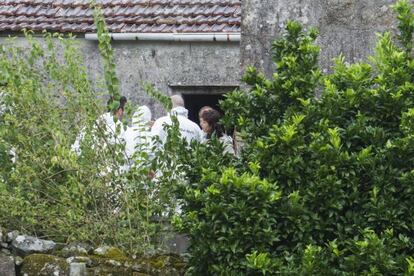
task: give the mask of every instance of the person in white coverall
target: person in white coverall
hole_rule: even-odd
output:
[[[127,101],[126,97],[122,96],[119,101],[119,107],[114,111],[105,113],[98,118],[94,127],[94,131],[103,131],[105,138],[107,143],[111,145],[125,143],[124,134],[124,129],[121,121],[123,117],[125,105]],[[71,148],[77,155],[81,155],[81,143],[85,136],[85,129],[83,129],[77,137],[74,143]],[[108,105],[112,100],[111,98],[108,102]]]
[[[182,137],[189,143],[192,141],[196,141],[201,142],[203,138],[202,132],[200,128],[197,124],[192,121],[188,119],[188,110],[184,106],[184,101],[182,97],[178,95],[171,96],[172,106],[173,107],[168,115],[157,119],[152,127],[151,132],[151,136],[158,136],[162,144],[164,144],[168,135],[164,129],[164,125],[172,125],[172,121],[171,116],[176,115],[179,125],[179,131]]]
[[[151,153],[151,138],[150,127],[152,115],[150,110],[147,106],[143,105],[143,106],[138,107],[137,111],[133,114],[132,121],[132,126],[127,128],[124,135],[126,143],[126,151],[128,158],[132,158],[134,154],[137,149],[145,151],[149,154]]]
[[[164,145],[167,139],[167,133],[164,128],[165,125],[172,126],[172,116],[175,115],[178,121],[179,126],[178,127],[182,138],[188,143],[193,141],[202,142],[203,138],[203,134],[200,127],[195,123],[188,119],[188,110],[184,106],[184,101],[182,97],[178,95],[171,96],[172,108],[168,115],[157,119],[151,129],[151,135],[154,137],[158,136],[161,144],[157,145],[160,149]],[[173,171],[167,176],[169,179],[163,181],[177,181],[181,182],[186,181],[186,177],[184,171],[180,169],[180,165],[174,162],[166,164],[162,164],[163,160],[160,160],[161,164],[158,164],[159,169],[165,166]],[[162,169],[155,173],[154,181],[156,182],[163,177]],[[181,205],[178,201],[174,203],[177,205],[173,208],[175,213],[181,213]],[[172,210],[166,210],[165,213],[167,213]]]

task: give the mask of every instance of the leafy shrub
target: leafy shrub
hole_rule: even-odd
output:
[[[399,27],[398,43],[389,32],[381,34],[374,54],[368,63],[347,64],[341,56],[336,59],[332,74],[322,75],[317,65],[318,47],[314,45],[316,30],[305,31],[298,22],[288,21],[285,34],[273,43],[273,59],[277,69],[270,80],[253,68],[247,70],[244,80],[251,87],[249,91],[237,91],[230,93],[222,103],[222,109],[226,111],[225,123],[236,126],[245,143],[240,159],[231,165],[236,169],[217,168],[214,162],[202,161],[192,164],[205,164],[200,177],[191,179],[186,189],[179,190],[177,194],[183,202],[183,214],[175,222],[191,239],[191,271],[195,274],[252,274],[325,275],[339,274],[366,275],[392,275],[412,272],[412,256],[414,252],[414,220],[412,215],[414,163],[413,106],[414,101],[412,41],[414,18],[411,5],[406,1],[398,1],[394,7],[398,13]],[[277,194],[277,201],[272,200],[272,194]]]
[[[0,88],[2,107],[0,118],[0,225],[61,242],[76,240],[117,245],[134,253],[150,252],[158,246],[159,235],[165,226],[156,219],[169,203],[169,198],[163,195],[165,189],[149,179],[150,164],[146,153],[140,151],[134,160],[126,160],[124,145],[111,143],[97,120],[106,110],[102,98],[111,96],[114,100],[112,108],[116,107],[120,95],[110,41],[101,13],[97,10],[95,17],[98,30],[99,44],[104,63],[106,91],[99,91],[89,78],[75,39],[57,34],[44,34],[44,40],[37,40],[27,31],[26,36],[27,46],[17,47],[13,40],[0,46]],[[81,144],[82,153],[78,156],[70,149],[80,132],[86,134]],[[127,173],[120,170],[127,161],[136,163],[133,169]],[[166,199],[161,201],[153,198]]]
[[[212,171],[205,171],[201,180],[207,188],[203,190],[195,189],[187,189],[185,196],[187,202],[191,200],[191,206],[184,207],[184,215],[175,221],[176,226],[187,229],[197,238],[196,242],[190,245],[193,258],[193,274],[218,274],[223,272],[234,273],[241,270],[246,264],[238,262],[245,257],[244,249],[255,244],[259,245],[251,249],[262,250],[270,248],[278,238],[271,232],[277,222],[268,211],[275,207],[280,195],[277,188],[256,176],[246,173],[239,177],[234,169],[227,169],[222,174]],[[205,260],[200,262],[201,258]]]

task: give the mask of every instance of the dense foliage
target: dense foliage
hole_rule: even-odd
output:
[[[243,139],[243,149],[239,158],[223,153],[223,145],[214,138],[206,144],[187,144],[180,141],[177,120],[168,131],[168,138],[162,149],[154,148],[153,159],[141,149],[131,160],[126,159],[124,145],[111,143],[96,121],[106,108],[101,96],[114,98],[109,109],[116,109],[119,104],[119,87],[109,37],[98,9],[95,17],[104,67],[104,91],[98,91],[88,76],[74,39],[45,33],[44,44],[26,33],[28,45],[19,49],[12,40],[0,47],[0,211],[0,225],[60,241],[78,240],[119,245],[133,253],[151,250],[158,247],[166,220],[175,212],[173,224],[190,238],[189,275],[259,275],[263,274],[310,275],[393,275],[414,273],[414,218],[411,208],[414,197],[414,61],[412,51],[414,20],[411,4],[402,0],[394,6],[397,12],[400,32],[396,41],[391,33],[381,34],[374,54],[367,63],[346,64],[343,57],[337,57],[332,74],[323,75],[318,67],[319,49],[314,43],[318,33],[312,29],[306,32],[298,22],[288,21],[285,34],[273,44],[274,73],[270,80],[253,68],[248,68],[244,79],[251,89],[229,93],[222,103],[222,109],[226,111],[225,123],[234,127]],[[169,100],[150,85],[146,85],[147,92],[169,108]],[[85,133],[79,156],[70,149],[79,133]],[[126,173],[122,169],[126,162],[132,162],[132,169]]]
[[[183,202],[183,213],[175,219],[176,226],[191,237],[190,271],[195,275],[210,274],[240,275],[246,274],[332,275],[337,274],[370,275],[413,274],[414,234],[414,217],[411,209],[414,198],[414,82],[414,61],[412,51],[412,36],[414,21],[411,5],[406,1],[398,1],[394,7],[398,14],[400,32],[396,41],[389,32],[380,35],[375,52],[368,63],[346,64],[343,57],[336,58],[332,74],[322,75],[317,63],[319,48],[313,44],[318,33],[314,30],[305,31],[298,22],[288,21],[285,34],[273,43],[273,58],[276,70],[270,80],[253,68],[249,68],[243,78],[251,88],[247,91],[230,92],[221,106],[226,112],[225,122],[236,127],[245,141],[241,158],[228,167],[203,157],[191,163],[201,173],[200,177],[190,177],[191,184],[176,191]]]
[[[45,33],[43,39],[38,39],[26,32],[26,45],[18,48],[13,38],[0,46],[0,89],[1,93],[0,140],[0,225],[9,229],[20,230],[24,233],[52,239],[59,242],[86,241],[95,244],[110,244],[119,246],[133,253],[148,253],[161,246],[164,224],[158,217],[162,215],[168,219],[168,214],[165,210],[171,200],[163,195],[164,189],[149,179],[150,165],[147,152],[138,149],[135,158],[131,160],[125,159],[125,149],[123,143],[110,143],[111,139],[116,139],[116,132],[110,138],[98,118],[108,109],[116,109],[119,105],[119,86],[109,37],[100,10],[95,11],[100,50],[104,61],[104,78],[95,83],[89,78],[75,38]],[[76,154],[71,147],[80,133],[84,134],[81,145],[81,154]],[[122,169],[126,162],[132,163],[133,169],[126,173]],[[113,99],[108,108],[105,103],[110,97]],[[95,87],[105,87],[102,91]]]

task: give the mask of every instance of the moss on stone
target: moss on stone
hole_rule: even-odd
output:
[[[167,264],[168,259],[164,257],[166,256],[160,256],[150,259],[150,262],[151,266],[157,269],[159,269],[164,268]]]
[[[184,272],[187,266],[187,263],[181,260],[182,261],[179,261],[172,263],[172,266],[179,271],[180,271]]]
[[[91,261],[87,263],[89,275],[104,276],[110,275],[131,276],[142,276],[165,275],[173,276],[178,275],[183,275],[185,270],[185,263],[182,258],[177,255],[157,255],[149,257],[143,257],[136,259],[126,257],[122,251],[115,248],[111,248],[101,255],[92,255],[88,257]],[[58,270],[61,274],[66,275],[69,273],[69,265],[64,258],[43,254],[32,254],[25,258],[22,266],[21,275],[25,273],[29,276],[36,275],[53,275],[53,269]]]
[[[185,271],[186,263],[177,255],[170,254],[172,255],[157,255],[155,256],[142,258],[136,261],[140,264],[141,270],[138,272],[143,272],[152,275],[183,275]]]
[[[39,275],[47,273],[54,268],[64,274],[69,274],[69,267],[65,260],[65,259],[50,255],[44,254],[33,254],[24,258],[21,270],[21,275],[27,274],[28,276],[35,275]]]
[[[107,251],[103,256],[107,258],[113,259],[114,260],[118,260],[123,259],[121,260],[127,259],[127,258],[123,252],[119,249],[114,247],[112,247],[107,250]]]
[[[104,253],[100,254],[95,254],[91,256],[89,256],[92,262],[92,266],[104,265],[108,264],[108,261],[111,260],[118,262],[122,264],[132,261],[132,259],[128,258],[120,249],[113,247],[109,247]]]
[[[108,263],[108,260],[112,260],[120,263],[123,264],[126,262],[128,262],[132,260],[126,257],[108,258],[109,257],[101,256],[94,255],[89,257],[90,258],[92,262],[92,266],[104,265]]]
[[[88,273],[88,275],[103,276],[113,275],[114,276],[131,276],[132,274],[132,270],[128,268],[122,267],[114,267],[110,266],[100,265],[100,266],[92,268],[87,269]]]
[[[177,269],[178,270],[182,270],[185,268],[186,264],[183,260],[182,258],[177,255],[171,254],[167,255],[159,255],[151,257],[144,259],[148,264],[155,268],[160,269],[166,267],[173,267]]]

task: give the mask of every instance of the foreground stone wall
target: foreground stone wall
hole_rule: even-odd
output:
[[[184,275],[186,263],[180,256],[172,253],[164,254],[156,254],[149,256],[128,256],[118,248],[107,246],[103,246],[95,248],[88,244],[84,243],[76,242],[68,244],[59,244],[49,240],[45,240],[26,235],[22,235],[17,231],[7,231],[0,227],[0,276],[27,276],[50,275],[63,276],[67,275],[74,276],[99,275],[121,275],[130,276],[170,275],[175,276]]]
[[[242,6],[243,15],[242,22],[242,32],[241,51],[242,71],[249,65],[254,65],[270,76],[273,69],[273,65],[270,58],[271,41],[280,35],[287,19],[296,19],[307,26],[313,26],[319,29],[320,35],[317,42],[321,47],[321,53],[320,62],[323,69],[329,70],[332,65],[332,59],[342,53],[349,62],[357,61],[366,57],[371,54],[377,40],[376,33],[395,28],[395,15],[390,6],[396,0],[244,0]]]

